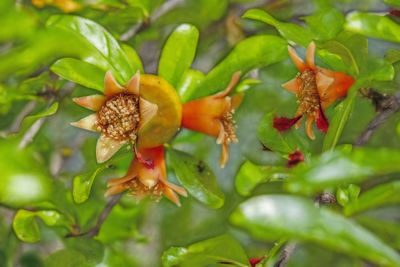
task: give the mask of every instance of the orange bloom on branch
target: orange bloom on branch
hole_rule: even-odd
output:
[[[135,196],[138,201],[149,194],[154,199],[158,201],[163,195],[180,207],[180,203],[178,195],[187,196],[187,191],[183,188],[167,181],[166,176],[166,170],[164,156],[164,149],[162,145],[158,147],[143,149],[137,152],[135,157],[132,161],[127,173],[124,177],[117,179],[110,180],[108,183],[108,188],[106,195],[116,194],[129,189],[131,195]]]
[[[354,82],[352,77],[342,72],[332,71],[316,66],[314,60],[315,49],[316,49],[314,42],[311,42],[308,47],[306,55],[306,63],[301,59],[293,48],[289,46],[289,54],[296,66],[300,71],[294,79],[281,86],[291,92],[295,93],[298,99],[299,106],[294,118],[288,118],[282,117],[278,118],[274,118],[274,127],[282,132],[289,129],[295,124],[298,129],[303,118],[307,116],[306,125],[306,132],[310,139],[316,139],[312,129],[312,124],[314,120],[318,129],[326,132],[329,126],[329,123],[323,111],[338,99],[346,96],[349,89]]]
[[[99,163],[105,162],[125,144],[130,143],[135,146],[138,136],[138,132],[157,114],[158,106],[146,100],[139,96],[140,74],[138,71],[125,86],[120,86],[113,77],[111,71],[107,71],[105,78],[105,82],[104,95],[93,95],[72,99],[78,104],[91,110],[96,111],[96,113],[88,116],[77,122],[71,123],[74,126],[91,131],[100,132],[100,136],[97,143],[96,152],[96,158]]]
[[[228,144],[238,142],[236,134],[236,126],[233,117],[234,111],[240,104],[243,98],[243,94],[236,94],[232,96],[229,96],[230,92],[235,88],[240,78],[240,72],[236,72],[233,76],[227,88],[223,91],[214,95],[187,102],[188,103],[183,104],[182,115],[182,126],[188,129],[200,132],[217,138],[217,144],[221,144],[222,148],[220,164],[222,168],[224,167],[229,158]]]

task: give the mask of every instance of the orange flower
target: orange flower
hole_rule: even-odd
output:
[[[233,76],[227,88],[223,91],[214,95],[191,101],[183,104],[182,115],[182,126],[188,129],[200,132],[208,135],[217,137],[217,144],[222,144],[222,148],[220,164],[223,169],[229,157],[228,145],[233,142],[234,143],[238,142],[236,134],[236,126],[233,120],[233,115],[235,108],[239,106],[243,98],[243,94],[236,94],[231,97],[227,95],[234,89],[240,78],[240,72],[236,72]]]
[[[283,117],[274,119],[274,127],[282,132],[288,129],[295,124],[297,129],[299,126],[303,117],[307,116],[306,127],[306,132],[310,139],[316,139],[312,130],[312,123],[315,119],[317,128],[326,133],[329,123],[323,111],[338,99],[346,96],[348,90],[354,82],[353,78],[345,73],[329,70],[315,66],[314,57],[316,47],[313,41],[308,46],[306,57],[306,63],[301,59],[293,48],[289,46],[289,54],[296,66],[300,71],[296,77],[290,81],[281,86],[297,95],[299,106],[296,113],[295,118],[292,119]]]
[[[158,201],[164,195],[178,206],[180,206],[180,202],[177,193],[183,196],[187,196],[187,193],[185,189],[167,181],[166,176],[166,170],[164,156],[164,149],[162,145],[158,147],[143,149],[137,152],[135,157],[132,161],[127,173],[124,177],[108,181],[108,188],[106,195],[116,194],[126,190],[130,190],[130,194],[136,197],[138,201],[147,195],[149,195],[154,199]]]
[[[100,163],[105,162],[125,144],[130,143],[135,145],[138,131],[156,115],[158,109],[157,105],[151,103],[139,96],[140,73],[138,71],[124,87],[120,86],[113,77],[111,71],[107,71],[105,78],[105,82],[104,95],[93,95],[72,99],[78,104],[91,110],[96,111],[96,113],[88,116],[77,122],[71,123],[74,126],[84,129],[101,133],[97,143],[96,152],[97,161]]]

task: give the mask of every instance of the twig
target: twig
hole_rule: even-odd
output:
[[[279,258],[275,264],[274,263],[274,267],[282,267],[286,266],[287,263],[294,250],[296,246],[296,244],[295,242],[291,242],[287,244],[282,251]]]
[[[18,131],[20,128],[22,121],[32,112],[36,105],[36,101],[33,100],[29,102],[26,105],[19,114],[12,124],[9,130],[8,134],[12,134],[18,132]]]
[[[369,123],[367,127],[359,137],[354,143],[355,146],[362,146],[366,144],[378,128],[387,121],[388,118],[395,113],[400,110],[400,91],[394,95],[385,99],[385,101],[388,101],[383,105],[385,109],[378,113],[373,120]]]
[[[110,200],[106,205],[102,212],[100,214],[97,221],[96,225],[88,231],[84,233],[77,234],[71,233],[66,236],[67,237],[79,237],[84,236],[89,237],[93,237],[98,235],[103,224],[115,205],[117,204],[122,196],[123,192],[113,196]]]
[[[183,3],[185,1],[181,0],[169,0],[164,3],[161,7],[154,12],[152,16],[145,21],[143,21],[133,26],[127,31],[120,36],[120,40],[122,41],[126,41],[133,37],[135,34],[149,26],[151,23],[178,5]]]

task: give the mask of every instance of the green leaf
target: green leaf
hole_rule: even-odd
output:
[[[308,145],[304,138],[297,134],[297,132],[292,130],[281,133],[273,127],[273,119],[275,115],[275,112],[270,112],[263,117],[258,127],[258,136],[263,145],[272,151],[280,153],[286,155],[295,152],[296,149],[300,149],[302,151],[308,151]]]
[[[27,211],[29,210],[19,210],[16,214],[13,221],[13,228],[18,238],[22,241],[32,243],[36,242],[40,240],[40,234],[38,225],[35,219],[35,216],[39,217],[46,225],[51,226],[63,226],[69,229],[72,223],[68,218],[57,211],[53,210]]]
[[[228,235],[223,235],[190,245],[188,248],[178,247],[173,247],[165,251],[162,256],[162,264],[166,267],[179,266],[183,267],[196,266],[208,266],[214,264],[220,264],[222,263],[234,266],[248,267],[249,265],[247,256],[240,244],[232,237]]]
[[[391,64],[393,64],[399,61],[400,61],[400,52],[399,50],[391,49],[389,51],[388,49],[386,56],[385,54],[385,59]]]
[[[78,251],[84,255],[88,264],[97,264],[101,262],[103,260],[104,256],[105,249],[104,245],[100,242],[91,238],[85,237],[74,237],[76,238],[71,238],[65,241],[68,248]]]
[[[173,87],[177,87],[178,84],[182,78],[183,74],[189,69],[192,62],[196,53],[197,44],[199,35],[197,28],[192,25],[188,24],[184,24],[177,27],[170,36],[167,41],[163,49],[159,63],[158,74],[161,77],[167,80]]]
[[[72,193],[74,201],[79,204],[85,202],[89,197],[90,193],[94,180],[99,173],[104,170],[107,166],[105,165],[98,168],[93,172],[89,172],[82,174],[78,175],[74,178],[73,185],[73,189]]]
[[[78,266],[82,267],[86,267],[93,266],[88,264],[85,256],[80,252],[76,250],[72,249],[61,249],[51,254],[45,261],[45,266],[48,267],[74,267]]]
[[[86,62],[72,58],[62,58],[54,63],[50,68],[53,72],[65,79],[69,80],[81,85],[103,92],[104,88],[104,83],[105,71],[96,66]]]
[[[195,158],[189,154],[184,152],[172,149],[168,149],[167,156],[168,154],[169,161],[179,181],[192,196],[205,205],[210,208],[216,209],[223,206],[225,199],[224,195],[220,189],[215,176],[211,168],[203,161]]]
[[[143,65],[141,60],[139,56],[135,50],[130,46],[126,44],[122,44],[122,48],[124,51],[128,59],[129,64],[130,64],[132,69],[134,73],[138,70],[142,73],[144,73]]]
[[[294,168],[288,180],[287,189],[293,192],[302,192],[307,194],[320,191],[330,187],[346,186],[351,183],[358,183],[364,181],[372,176],[385,175],[400,172],[400,166],[398,163],[400,159],[400,152],[397,150],[384,148],[378,149],[357,147],[350,153],[337,150],[326,152],[319,156],[309,160],[307,165],[305,164],[299,165]]]
[[[246,91],[259,84],[261,84],[261,81],[259,80],[257,80],[249,78],[243,80],[236,86],[235,91],[236,92],[241,93]]]
[[[321,40],[327,40],[332,39],[337,36],[337,35],[343,28],[344,22],[345,24],[345,19],[342,13],[338,10],[334,8],[327,8],[319,10],[312,15],[305,18],[307,25],[317,38]]]
[[[286,39],[290,41],[294,42],[304,47],[308,46],[309,43],[313,40],[314,36],[309,30],[302,27],[296,24],[282,22],[276,19],[266,12],[262,10],[258,9],[254,9],[246,11],[242,17],[261,21],[266,23],[276,28],[281,35]]]
[[[248,196],[255,187],[261,183],[266,182],[271,179],[281,179],[285,177],[287,172],[287,168],[281,167],[260,166],[254,164],[247,160],[240,168],[235,181],[236,191],[237,189],[238,193],[244,196]]]
[[[33,212],[25,210],[19,210],[16,214],[13,221],[13,228],[15,233],[19,239],[25,242],[33,243],[39,241],[40,239],[40,233],[38,225],[36,221],[35,222],[35,217]]]
[[[339,188],[336,193],[336,197],[337,201],[342,207],[346,206],[349,201],[349,194],[347,189]]]
[[[397,249],[400,249],[400,224],[395,222],[384,220],[377,218],[362,216],[363,217],[358,217],[356,218],[357,222],[379,235],[381,238],[393,247]]]
[[[372,37],[386,40],[396,42],[400,42],[400,25],[395,22],[388,17],[377,14],[366,13],[360,12],[353,12],[346,16],[346,23],[345,28],[350,31],[358,33]]]
[[[85,42],[91,49],[86,49],[80,53],[83,61],[96,65],[106,71],[111,69],[117,80],[124,85],[133,75],[135,70],[132,67],[124,51],[114,37],[101,26],[93,21],[81,17],[68,15],[54,15],[48,19],[46,26],[51,29],[55,29],[61,32],[66,32],[73,35],[78,42]],[[94,55],[98,55],[95,58]]]
[[[196,70],[188,69],[183,75],[180,80],[180,81],[177,85],[176,89],[181,99],[182,103],[184,103],[188,101],[196,89],[196,88],[204,78],[206,76],[200,71]]]
[[[361,195],[358,199],[352,202],[346,206],[344,212],[346,215],[350,215],[362,212],[369,209],[373,209],[385,205],[396,204],[400,203],[400,181],[391,182],[384,184],[380,185],[372,189],[367,191]]]
[[[264,240],[271,240],[271,237],[285,237],[303,240],[307,242],[314,242],[329,248],[358,256],[384,266],[396,266],[400,265],[400,257],[397,252],[388,246],[370,232],[355,223],[324,207],[320,208],[315,207],[312,201],[304,198],[280,195],[268,195],[255,197],[242,203],[233,213],[230,218],[232,223],[247,230],[255,237]]]
[[[239,71],[244,74],[253,69],[263,67],[280,61],[284,59],[288,56],[287,47],[287,42],[281,38],[276,36],[264,35],[259,35],[248,38],[242,41],[231,51],[227,57],[208,73],[196,89],[191,99],[207,96],[225,89],[229,83],[234,73]]]

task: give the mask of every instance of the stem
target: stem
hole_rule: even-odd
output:
[[[377,114],[373,120],[369,123],[367,127],[362,133],[359,137],[354,143],[354,146],[362,146],[366,144],[370,139],[377,129],[387,121],[389,117],[395,113],[400,110],[400,91],[391,97],[388,97],[385,104],[385,109]]]
[[[67,237],[79,237],[84,236],[89,237],[93,237],[98,235],[103,224],[106,219],[112,210],[114,206],[118,203],[123,193],[119,193],[119,194],[113,196],[110,200],[106,205],[102,212],[100,214],[97,221],[96,225],[93,227],[88,231],[84,233],[76,234],[71,233],[66,236]]]

